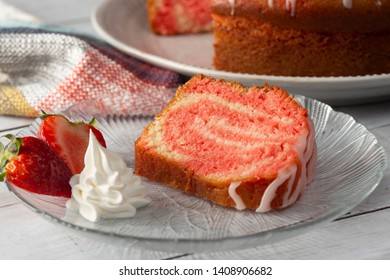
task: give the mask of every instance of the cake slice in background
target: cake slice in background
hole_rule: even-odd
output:
[[[217,80],[198,74],[177,90],[177,94],[166,108],[146,128],[135,144],[135,173],[149,179],[198,196],[222,206],[234,207],[240,210],[248,208],[261,212],[287,207],[299,199],[306,187],[312,180],[315,172],[316,158],[316,150],[314,128],[307,111],[283,90],[277,87],[269,86],[245,88],[239,83]]]
[[[147,5],[148,16],[151,29],[154,33],[162,35],[170,35],[194,33],[209,31],[211,31],[211,14],[209,9],[211,0],[148,0]]]

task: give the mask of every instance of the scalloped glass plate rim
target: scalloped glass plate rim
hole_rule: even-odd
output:
[[[301,234],[304,230],[314,226],[325,223],[345,214],[371,194],[381,181],[384,171],[387,166],[387,159],[383,147],[378,144],[378,149],[380,154],[383,158],[380,167],[376,170],[375,181],[372,185],[366,188],[362,194],[355,196],[353,200],[346,201],[346,203],[337,208],[335,208],[318,216],[314,216],[306,220],[269,230],[247,235],[237,236],[218,237],[213,239],[165,238],[159,238],[136,236],[132,236],[80,226],[66,221],[56,217],[52,214],[36,207],[22,197],[18,192],[13,190],[14,186],[8,182],[6,184],[10,192],[18,198],[22,203],[35,212],[41,215],[48,220],[55,223],[61,224],[67,228],[86,233],[91,233],[97,236],[119,239],[146,242],[153,244],[160,244],[164,243],[163,248],[169,244],[184,245],[184,251],[188,244],[207,244],[211,243],[216,244],[222,244],[233,240],[238,241],[240,240],[259,239],[257,244],[262,245],[266,240],[270,239],[279,241],[288,238]],[[350,116],[344,113],[334,111],[331,107],[316,100],[300,96],[295,96],[301,103],[307,105],[316,104],[328,110],[332,114],[342,116],[345,120],[354,122],[354,124],[364,128],[367,134],[372,136],[376,141],[376,138],[362,125],[358,123]],[[58,112],[65,114],[70,109],[81,105],[78,103]],[[289,231],[288,237],[282,233]],[[266,237],[267,235],[269,238],[262,239],[258,237]],[[23,134],[23,129],[19,134]],[[91,102],[85,101],[80,103]],[[178,251],[182,251],[180,248]]]

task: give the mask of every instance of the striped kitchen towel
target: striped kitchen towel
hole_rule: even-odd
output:
[[[127,112],[135,114],[154,114],[160,111],[169,101],[173,96],[177,88],[182,82],[182,78],[179,74],[153,66],[129,56],[96,39],[85,36],[45,30],[28,28],[2,28],[0,32],[0,114],[33,117],[38,116],[41,110],[52,112],[85,100],[102,99],[109,100]]]

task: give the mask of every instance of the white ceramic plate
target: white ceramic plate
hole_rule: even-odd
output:
[[[185,75],[191,76],[198,73],[240,82],[247,86],[267,83],[277,85],[287,90],[293,94],[299,94],[325,102],[331,105],[348,105],[379,101],[390,98],[390,74],[350,77],[294,77],[255,75],[218,71],[212,67],[213,47],[213,34],[205,34],[174,36],[158,36],[151,33],[149,28],[145,5],[146,0],[107,0],[99,5],[92,14],[92,23],[99,35],[111,45],[126,53],[152,64],[178,72]]]
[[[65,206],[66,199],[34,194],[23,190],[7,183],[9,190],[26,205],[39,214],[53,222],[63,225],[70,229],[104,241],[122,246],[131,246],[150,250],[180,252],[210,252],[248,248],[283,240],[311,230],[348,212],[370,194],[380,182],[387,164],[386,154],[375,137],[349,115],[336,112],[323,103],[301,96],[295,97],[308,109],[315,126],[318,151],[317,173],[313,183],[309,185],[299,201],[290,207],[282,210],[262,214],[251,211],[241,211],[217,206],[202,199],[165,186],[146,181],[148,194],[152,199],[151,204],[138,210],[136,217],[123,219],[106,219],[94,224],[84,219],[76,212],[67,210]],[[122,156],[131,168],[134,164],[134,142],[153,117],[147,116],[133,116],[130,111],[118,116],[114,113],[120,111],[111,100],[97,100],[79,103],[61,112],[71,119],[89,121],[94,115],[106,140],[108,148]],[[30,126],[22,131],[19,135],[35,135],[41,120],[37,118]]]

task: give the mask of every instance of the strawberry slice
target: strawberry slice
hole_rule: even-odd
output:
[[[0,176],[0,181],[6,179],[11,183],[20,188],[36,193],[50,195],[54,196],[71,197],[71,188],[69,181],[72,175],[70,170],[64,161],[57,156],[44,141],[35,137],[29,136],[18,138],[12,135],[5,135],[10,140],[9,144],[5,147],[0,143],[0,150],[1,168],[2,172]]]
[[[80,174],[84,167],[84,158],[89,142],[89,132],[91,129],[97,139],[102,146],[106,147],[106,144],[102,134],[99,130],[94,127],[94,118],[90,123],[78,122],[70,122],[65,116],[52,114],[45,114],[41,116],[43,120],[38,130],[37,136],[48,144],[53,151],[61,158],[64,160],[71,170],[72,174]]]

